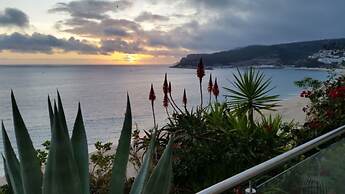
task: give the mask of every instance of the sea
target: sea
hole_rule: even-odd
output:
[[[151,83],[153,84],[156,94],[155,108],[159,125],[163,126],[167,116],[162,105],[163,95],[162,86],[165,72],[172,85],[172,93],[176,103],[182,105],[183,90],[186,89],[189,107],[194,107],[200,103],[199,84],[195,69],[184,69],[170,68],[166,65],[117,66],[93,65],[75,65],[71,66],[61,65],[46,66],[42,65],[24,65],[18,66],[9,65],[0,67],[0,118],[4,123],[14,148],[16,148],[16,144],[14,132],[10,99],[10,91],[13,90],[21,113],[31,136],[35,148],[42,148],[42,143],[50,139],[50,128],[47,102],[48,94],[51,99],[56,99],[57,90],[60,91],[69,129],[71,130],[77,113],[78,102],[81,103],[90,152],[94,150],[94,143],[98,141],[106,142],[110,141],[116,142],[123,124],[127,93],[129,94],[132,107],[133,120],[134,128],[143,129],[150,129],[153,125],[151,106],[148,97]],[[279,94],[282,101],[296,96],[302,90],[294,85],[294,81],[309,77],[321,80],[326,80],[329,74],[327,71],[303,69],[276,69],[269,68],[260,70],[267,78],[271,78],[272,94]],[[223,87],[232,87],[233,75],[237,73],[237,69],[228,68],[222,69],[206,70],[206,75],[203,81],[204,99],[204,104],[208,104],[207,84],[210,74],[217,79],[220,87],[220,101],[226,100],[223,95],[227,94]],[[0,160],[0,176],[4,174],[2,160]],[[3,152],[3,143],[0,137],[0,152]]]

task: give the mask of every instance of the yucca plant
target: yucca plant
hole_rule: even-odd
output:
[[[17,106],[13,91],[11,93],[14,127],[17,143],[19,159],[17,157],[12,147],[4,125],[2,123],[2,129],[4,148],[4,165],[7,181],[15,194],[90,194],[89,181],[89,176],[88,145],[80,106],[79,104],[77,116],[75,121],[71,139],[69,135],[61,99],[59,93],[57,101],[52,105],[48,96],[48,107],[50,119],[51,131],[51,143],[47,163],[44,174],[42,173],[39,160],[24,122]],[[156,167],[153,170],[150,164],[155,144],[155,139],[151,139],[149,149],[145,156],[142,167],[139,172],[132,186],[130,193],[135,194],[154,194],[169,193],[170,185],[172,177],[172,137]],[[129,98],[127,95],[127,107],[124,122],[115,157],[113,164],[110,190],[110,194],[122,194],[124,190],[132,129],[132,118]]]
[[[233,83],[234,89],[225,87],[223,88],[231,94],[224,96],[229,99],[229,103],[230,107],[238,109],[243,112],[247,114],[250,124],[254,125],[254,111],[262,115],[262,110],[274,110],[274,108],[278,106],[277,104],[279,95],[272,95],[268,94],[275,88],[270,87],[271,79],[266,79],[263,73],[250,68],[250,69],[242,74],[237,68],[238,75],[234,74],[233,75],[235,79]]]

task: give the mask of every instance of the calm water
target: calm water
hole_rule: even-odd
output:
[[[15,148],[15,146],[10,99],[10,89],[14,90],[18,105],[31,135],[34,144],[37,148],[46,140],[50,139],[49,120],[47,105],[47,96],[56,97],[56,88],[60,91],[62,97],[69,128],[72,128],[77,111],[77,104],[81,101],[82,108],[89,144],[91,145],[98,141],[114,140],[118,136],[122,125],[127,91],[130,95],[135,123],[141,128],[148,128],[152,126],[152,120],[150,104],[148,100],[148,94],[151,82],[155,85],[157,99],[156,108],[159,122],[163,122],[165,117],[161,104],[162,100],[162,92],[161,88],[165,71],[172,84],[172,91],[176,102],[180,103],[184,87],[187,91],[188,101],[194,104],[199,102],[198,87],[198,81],[195,75],[195,70],[185,69],[172,69],[165,66],[23,66],[12,67],[6,66],[0,66],[0,118],[4,123]],[[327,76],[327,72],[322,71],[283,69],[263,69],[264,74],[272,78],[272,84],[277,87],[273,92],[281,95],[282,100],[297,95],[299,89],[294,86],[293,81],[302,79],[306,76],[324,80]],[[204,84],[206,90],[209,72],[218,78],[220,86],[230,86],[234,69],[218,69],[207,72],[207,78]],[[3,175],[2,164],[0,159],[0,175]],[[0,139],[0,151],[3,151],[2,139]],[[221,90],[221,95],[225,93]]]

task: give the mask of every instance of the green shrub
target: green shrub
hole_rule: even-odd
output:
[[[331,130],[345,124],[345,76],[341,75],[339,76],[331,75],[329,79],[325,81],[321,82],[316,80],[311,80],[305,79],[299,82],[304,83],[299,85],[306,89],[301,92],[300,96],[310,99],[310,104],[303,108],[303,110],[306,114],[307,118],[303,130],[299,132],[301,137],[300,142],[304,142],[310,139],[314,138]],[[318,82],[317,87],[309,83],[315,83]]]

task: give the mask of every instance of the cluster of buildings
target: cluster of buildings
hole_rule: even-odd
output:
[[[313,59],[318,61],[319,62],[330,65],[334,64],[335,65],[340,65],[345,64],[345,51],[344,49],[338,50],[339,49],[335,49],[333,50],[321,50],[318,52],[308,57],[309,59]]]

